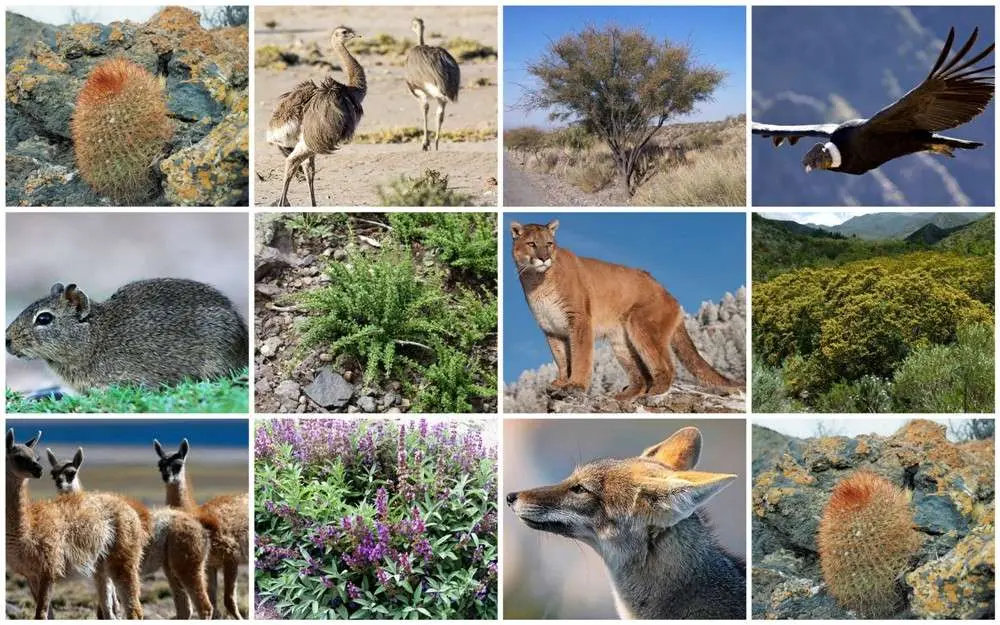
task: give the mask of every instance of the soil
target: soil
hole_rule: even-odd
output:
[[[496,187],[498,144],[496,140],[458,143],[442,141],[439,151],[422,152],[419,140],[400,144],[344,144],[334,154],[318,156],[315,186],[319,205],[361,206],[378,204],[378,187],[402,175],[418,177],[427,169],[436,169],[449,177],[449,186],[472,197],[476,205],[497,205]],[[342,82],[345,78],[329,46],[331,29],[343,23],[369,39],[385,33],[399,39],[416,39],[409,29],[410,18],[418,15],[426,21],[428,45],[438,45],[459,36],[497,48],[496,8],[492,7],[305,7],[259,7],[255,12],[255,46],[277,45],[283,48],[296,45],[318,45],[326,60],[338,66],[333,76]],[[280,95],[304,80],[322,80],[331,70],[318,65],[299,64],[280,70],[265,68],[255,69],[255,205],[273,205],[280,196],[284,172],[284,156],[266,141],[266,124]],[[359,134],[422,125],[420,107],[405,86],[402,57],[364,54],[356,56],[365,69],[368,87]],[[458,102],[447,105],[443,131],[497,128],[497,61],[491,61],[461,62],[462,84]],[[292,181],[288,201],[297,206],[309,205],[308,189],[303,180]],[[429,115],[432,129],[435,109],[432,105]],[[441,39],[429,36],[440,33]]]
[[[629,204],[626,195],[612,186],[597,193],[587,193],[562,180],[554,174],[529,171],[520,167],[517,157],[504,153],[504,174],[503,185],[505,206],[617,206]]]
[[[301,349],[297,327],[308,315],[293,302],[294,296],[325,284],[330,279],[322,270],[325,264],[345,257],[347,245],[378,246],[388,232],[384,215],[376,213],[351,213],[351,232],[345,227],[321,234],[295,234],[288,231],[276,214],[258,215],[256,223],[254,322],[255,326],[254,384],[255,408],[258,413],[406,413],[413,405],[401,381],[391,379],[379,387],[362,382],[363,364],[353,359],[337,358],[319,348]],[[350,399],[338,408],[325,408],[314,401],[305,390],[324,369],[341,378],[354,388]],[[435,264],[433,253],[414,244],[413,251],[418,264]],[[477,413],[497,413],[497,398],[489,398],[474,406]],[[495,344],[484,357],[492,368],[496,367],[498,357]]]

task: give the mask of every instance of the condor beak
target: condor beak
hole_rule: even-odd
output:
[[[804,169],[807,174],[811,172],[813,168],[809,165],[805,165]]]

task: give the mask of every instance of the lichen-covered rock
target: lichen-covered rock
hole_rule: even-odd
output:
[[[244,185],[249,171],[248,151],[249,133],[247,116],[242,113],[233,113],[217,126],[202,140],[186,149],[178,151],[160,164],[165,178],[163,191],[170,204],[194,206],[239,205],[248,203],[248,188]]]
[[[547,387],[557,374],[555,363],[548,363],[536,369],[523,372],[516,382],[506,385],[504,392],[504,411],[519,413],[657,412],[708,413],[746,412],[745,394],[737,392],[720,392],[702,387],[675,357],[677,376],[670,391],[662,397],[627,403],[618,402],[610,397],[628,385],[627,377],[609,346],[601,345],[595,351],[591,386],[587,393],[551,393]],[[706,301],[695,315],[685,315],[685,325],[700,354],[721,373],[734,380],[745,380],[746,353],[745,349],[746,317],[746,302],[745,289],[741,287],[734,295],[727,293],[719,304]]]
[[[892,617],[979,618],[992,612],[994,551],[994,440],[949,442],[944,426],[925,420],[913,420],[891,436],[862,435],[854,437],[828,436],[806,439],[788,437],[762,427],[753,426],[752,546],[753,550],[753,618],[852,618],[858,615],[837,607],[821,578],[816,541],[818,521],[835,485],[843,478],[864,468],[911,492],[914,526],[921,538],[921,546],[904,573],[907,590],[906,601]]]
[[[157,180],[158,191],[147,203],[152,205],[181,204],[248,204],[249,185],[246,119],[248,108],[248,31],[246,27],[206,29],[201,25],[199,14],[185,7],[165,7],[143,24],[126,21],[103,24],[46,25],[9,11],[6,15],[7,48],[6,117],[6,141],[8,169],[6,199],[8,205],[33,206],[107,205],[112,202],[88,190],[75,168],[70,128],[76,96],[93,67],[110,58],[127,58],[165,81],[168,111],[176,126],[165,157],[168,161],[180,152],[173,173],[185,164],[199,176],[211,154],[219,156],[219,174],[210,176],[217,187],[208,193],[189,184],[183,194]],[[42,155],[19,148],[25,142],[47,142],[53,149]]]
[[[994,611],[995,569],[995,546],[994,525],[979,526],[974,530],[945,555],[920,567],[905,577],[906,584],[912,589],[911,607],[914,614],[922,618],[947,619],[978,619],[986,617]]]

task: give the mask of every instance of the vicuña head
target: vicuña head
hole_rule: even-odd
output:
[[[78,475],[79,470],[83,462],[84,457],[82,447],[78,447],[71,461],[60,461],[51,449],[46,448],[46,453],[51,466],[51,474],[55,483],[56,489],[61,493],[78,492],[82,491],[82,487]]]
[[[35,437],[22,444],[15,443],[14,431],[11,427],[8,431],[6,439],[6,469],[9,475],[21,479],[40,478],[43,473],[43,467],[38,458],[36,447],[43,432],[38,431]]]
[[[523,225],[517,222],[512,222],[510,226],[513,243],[513,256],[520,275],[528,271],[542,274],[550,269],[558,252],[555,240],[555,234],[559,224],[558,220],[554,220],[545,225],[537,224]]]
[[[177,452],[170,454],[166,453],[158,440],[154,439],[154,449],[159,457],[158,466],[162,479],[165,484],[176,484],[184,482],[184,473],[185,461],[191,446],[185,437],[181,443]]]

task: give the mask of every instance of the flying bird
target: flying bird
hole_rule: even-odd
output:
[[[978,39],[978,27],[955,55],[949,60],[956,30],[951,28],[945,44],[928,76],[916,87],[869,119],[854,119],[840,123],[789,126],[752,123],[752,133],[771,138],[775,148],[787,140],[790,145],[795,145],[801,137],[818,137],[826,141],[814,145],[805,155],[802,162],[806,172],[819,169],[858,175],[868,172],[895,158],[923,151],[954,157],[953,149],[973,149],[981,147],[983,143],[944,136],[938,133],[967,123],[984,111],[994,96],[994,86],[993,65],[978,68],[972,67],[993,53],[994,43],[970,59],[964,60]]]

